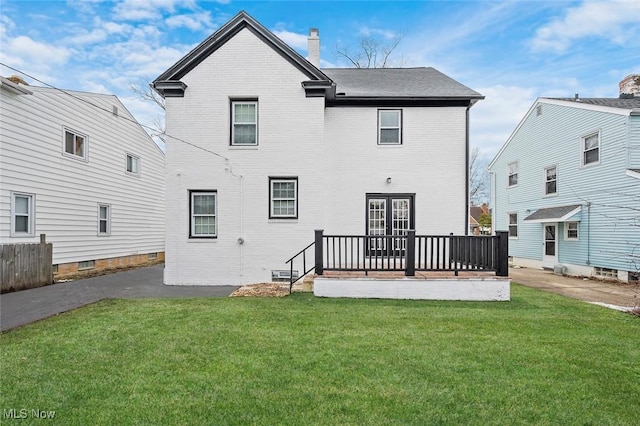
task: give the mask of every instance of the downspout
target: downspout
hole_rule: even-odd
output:
[[[587,202],[586,206],[587,208],[587,256],[586,265],[590,265],[590,214],[591,202]]]
[[[465,204],[465,229],[464,234],[466,237],[469,233],[469,226],[470,204],[470,196],[469,192],[470,188],[469,177],[470,148],[469,125],[469,114],[471,103],[466,109],[466,129],[465,142],[466,146],[465,153],[465,193],[466,197]]]

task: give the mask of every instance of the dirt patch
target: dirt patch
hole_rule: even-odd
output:
[[[289,295],[289,283],[257,283],[259,284],[246,285],[233,292],[229,297],[283,297]]]
[[[59,283],[105,275],[137,269],[164,263],[164,260],[155,260],[133,265],[127,265],[119,266],[97,270],[90,270],[80,271],[72,273],[54,276],[54,283]]]

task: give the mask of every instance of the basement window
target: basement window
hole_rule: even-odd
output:
[[[92,260],[88,261],[84,261],[78,262],[78,270],[87,270],[94,269],[95,267],[95,260]]]
[[[605,268],[599,267],[595,267],[595,275],[599,277],[608,278],[617,278],[618,276],[618,270],[616,269]]]

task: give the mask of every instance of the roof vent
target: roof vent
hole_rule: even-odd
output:
[[[574,100],[575,101],[579,102],[580,101],[579,94],[580,93],[575,93]]]

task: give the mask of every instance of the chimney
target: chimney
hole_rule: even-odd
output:
[[[309,33],[308,44],[308,59],[314,66],[319,68],[320,64],[320,47],[319,30],[316,28],[311,28]]]
[[[634,96],[640,96],[640,74],[630,74],[622,80],[619,84],[619,98],[634,98]]]
[[[12,75],[6,79],[16,84],[28,85],[28,84],[24,79],[17,75]]]

